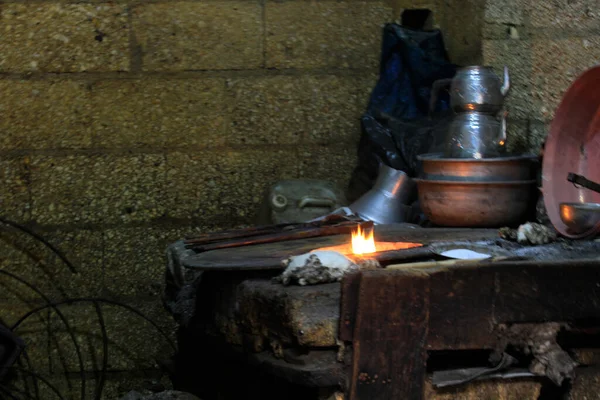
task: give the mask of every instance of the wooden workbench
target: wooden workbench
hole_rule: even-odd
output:
[[[201,279],[194,278],[196,295],[194,315],[190,322],[180,328],[181,364],[193,372],[188,384],[201,384],[203,391],[196,392],[204,398],[234,398],[251,393],[249,387],[259,382],[268,382],[273,398],[321,399],[323,390],[345,390],[349,399],[432,399],[453,397],[437,397],[426,377],[428,355],[444,351],[489,350],[497,343],[496,327],[503,323],[563,321],[574,323],[600,320],[600,261],[600,242],[564,242],[542,247],[523,247],[499,239],[496,230],[428,229],[398,225],[376,227],[376,238],[381,241],[406,241],[426,244],[457,241],[477,242],[503,248],[532,260],[495,263],[477,267],[436,268],[393,271],[380,270],[364,271],[346,278],[344,282],[310,287],[284,286],[270,281],[281,271],[280,259],[317,248],[344,244],[350,239],[344,235],[192,254],[180,255],[180,262],[188,270],[201,275]],[[538,398],[533,395],[519,395],[521,399]],[[231,380],[242,378],[238,385],[230,385]],[[271,398],[268,392],[260,392],[263,399]]]
[[[365,271],[347,278],[343,284],[342,304],[340,333],[342,340],[352,343],[353,353],[349,392],[349,400],[376,399],[422,399],[424,395],[427,359],[428,353],[436,351],[487,349],[494,349],[498,342],[497,327],[502,324],[568,322],[575,328],[584,321],[588,330],[590,321],[600,322],[600,260],[580,261],[508,262],[479,267],[464,267],[398,270],[394,271],[379,270]]]

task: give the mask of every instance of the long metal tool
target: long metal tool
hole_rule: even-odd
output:
[[[583,176],[573,173],[569,173],[567,177],[567,180],[572,183],[593,191],[600,193],[600,184],[593,181],[589,180]]]

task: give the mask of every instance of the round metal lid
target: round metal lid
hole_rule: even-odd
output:
[[[575,239],[592,236],[600,232],[600,223],[589,230],[580,234],[571,233],[560,217],[560,203],[566,202],[595,203],[600,203],[600,194],[588,189],[577,187],[567,180],[568,173],[574,173],[596,182],[600,182],[600,65],[588,70],[578,77],[565,94],[557,110],[545,145],[542,169],[542,189],[547,213],[554,227],[564,236]]]

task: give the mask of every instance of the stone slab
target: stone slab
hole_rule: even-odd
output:
[[[37,156],[32,159],[32,180],[31,187],[33,202],[32,216],[37,222],[43,224],[122,223],[155,219],[165,214],[166,207],[165,177],[166,173],[164,155],[126,155],[74,155],[61,157]]]
[[[117,71],[127,71],[129,67],[129,34],[128,13],[125,5],[112,3],[84,4],[42,3],[35,2],[26,4],[4,3],[0,9],[3,32],[0,36],[0,71],[9,72],[39,71],[46,72],[73,72],[92,71],[96,72]]]
[[[515,154],[522,154],[528,152],[530,149],[530,137],[529,122],[526,120],[507,119],[507,140],[506,147],[508,152]]]
[[[530,41],[522,40],[483,40],[483,61],[485,65],[490,65],[494,67],[496,74],[502,76],[504,66],[508,66],[511,82],[511,89],[505,100],[506,109],[511,118],[526,119],[536,114],[539,104],[539,100],[532,95],[532,46]]]
[[[352,172],[357,163],[357,151],[355,145],[349,145],[343,146],[341,145],[334,148],[322,146],[303,146],[299,148],[299,155],[300,161],[299,176],[303,179],[322,179],[334,182],[344,189],[348,186]]]
[[[64,262],[51,250],[39,241],[20,231],[12,229],[0,231],[0,267],[4,270],[16,275],[34,286],[50,299],[59,299],[67,297],[92,296],[101,295],[103,282],[103,241],[101,232],[89,230],[60,231],[44,232],[37,229],[33,229],[66,257],[76,269],[76,273],[72,272]],[[0,274],[0,299],[15,301],[42,301],[41,295],[10,277]]]
[[[600,371],[597,366],[592,368],[578,369],[570,391],[566,398],[568,400],[593,400],[600,399]]]
[[[391,2],[394,12],[394,20],[400,20],[404,11],[408,9],[426,9],[431,11],[432,27],[439,28],[443,25],[445,18],[445,5],[443,0],[394,0]]]
[[[0,115],[0,145],[4,150],[19,149],[62,149],[85,148],[91,146],[90,113],[90,98],[84,82],[60,80],[8,80],[0,80]]]
[[[25,157],[0,157],[0,182],[2,186],[2,190],[0,190],[0,207],[4,217],[17,222],[27,221],[30,217],[31,201],[29,190],[30,173],[29,172],[29,158]]]
[[[376,69],[379,63],[379,56],[383,25],[387,22],[391,22],[393,12],[391,7],[383,2],[341,2],[323,1],[321,2],[267,2],[266,7],[266,66],[273,68],[322,68],[327,67]]]
[[[600,35],[579,38],[575,37],[564,39],[551,40],[545,39],[537,39],[532,41],[532,80],[535,96],[535,103],[540,104],[537,113],[533,113],[537,120],[547,121],[551,120],[565,92],[581,73],[600,63]]]
[[[370,92],[376,80],[373,76],[366,77],[325,75],[323,76],[280,76],[264,78],[243,78],[229,82],[229,102],[231,106],[229,131],[227,136],[230,144],[282,144],[313,143],[335,144],[344,143],[356,143],[360,134],[360,118],[366,106]]]
[[[536,28],[569,29],[592,30],[600,28],[600,2],[597,0],[556,0],[548,1],[526,0],[520,0],[529,17],[531,25]]]
[[[193,146],[204,147],[224,144],[225,109],[224,96],[224,81],[220,79],[178,79],[144,78],[146,79],[99,81],[92,86],[92,126],[94,147],[116,148],[123,147],[129,148],[144,147],[182,147]]]
[[[210,152],[180,153],[172,153],[167,156],[168,172],[168,181],[167,192],[169,196],[168,216],[178,218],[195,218],[201,224],[219,226],[234,226],[247,223],[254,218],[267,188],[278,180],[296,178],[298,173],[298,160],[296,150],[272,148],[267,149],[225,150]]]
[[[263,62],[263,33],[260,3],[253,1],[233,1],[229,2],[177,2],[141,4],[132,9],[133,27],[137,43],[141,48],[143,60],[143,70],[148,71],[215,70],[240,69],[251,69],[260,67]]]
[[[337,333],[339,318],[340,284],[329,284],[303,287],[295,286],[286,287],[280,284],[274,284],[267,280],[246,280],[237,288],[239,309],[235,317],[239,326],[244,333],[263,337],[267,343],[269,339],[277,339],[284,343],[290,344],[295,343],[304,347],[332,347],[336,345]]]
[[[524,21],[524,14],[525,10],[523,6],[523,0],[487,0],[485,3],[485,12],[484,17],[486,22],[511,25],[523,25]]]
[[[459,65],[477,65],[481,63],[482,32],[482,28],[484,24],[484,1],[480,0],[461,0],[459,1],[446,1],[443,10],[443,21],[442,30],[447,50],[451,61]]]
[[[111,296],[123,297],[148,296],[157,298],[161,295],[164,284],[165,265],[166,261],[165,252],[168,245],[180,239],[190,232],[191,226],[182,226],[178,228],[156,227],[124,228],[110,229],[104,230],[104,248],[103,261],[105,269],[105,276],[104,287]]]
[[[550,123],[545,123],[541,121],[531,120],[529,130],[530,131],[529,138],[530,139],[529,146],[530,150],[535,151],[536,153],[540,151],[542,146],[546,139],[550,129]]]

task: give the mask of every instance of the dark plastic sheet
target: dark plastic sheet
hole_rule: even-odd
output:
[[[378,82],[372,92],[366,113],[362,116],[362,133],[358,149],[358,165],[353,174],[348,193],[349,200],[353,201],[372,187],[381,163],[406,172],[411,176],[416,175],[417,165],[416,156],[431,150],[443,135],[443,128],[449,121],[449,97],[447,93],[441,93],[434,113],[429,115],[429,105],[432,84],[437,80],[452,78],[456,72],[456,66],[450,63],[446,53],[442,35],[439,30],[427,31],[419,31],[408,29],[396,24],[389,24],[384,27],[380,67],[380,76]]]

